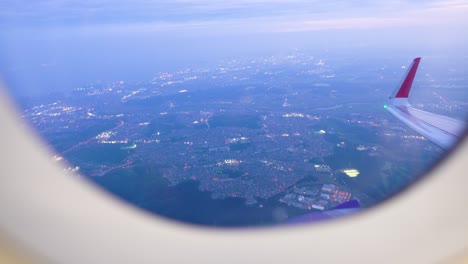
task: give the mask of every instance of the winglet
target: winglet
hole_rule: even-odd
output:
[[[407,99],[409,95],[418,67],[419,63],[421,59],[422,58],[418,57],[413,60],[413,61],[401,85],[394,95],[390,97],[390,99],[397,98],[403,98]]]

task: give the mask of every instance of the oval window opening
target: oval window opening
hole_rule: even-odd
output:
[[[318,222],[356,213],[386,200],[416,181],[450,151],[464,135],[468,94],[468,63],[465,31],[467,6],[452,4],[436,8],[430,2],[383,7],[374,3],[358,7],[347,4],[330,11],[326,3],[262,1],[255,4],[243,2],[236,6],[203,2],[195,4],[138,4],[124,1],[112,6],[90,2],[79,8],[73,5],[55,6],[39,1],[33,4],[37,13],[26,12],[30,7],[7,5],[0,17],[3,22],[0,38],[0,72],[21,110],[24,119],[56,153],[51,159],[82,178],[98,185],[120,199],[151,213],[185,223],[216,227],[239,227]],[[441,20],[425,23],[427,16],[437,17]],[[375,20],[375,13],[384,19]],[[307,10],[317,12],[313,17]]]

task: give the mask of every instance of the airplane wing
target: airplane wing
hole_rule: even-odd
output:
[[[455,119],[414,108],[408,100],[413,81],[415,77],[419,63],[422,58],[415,58],[406,75],[400,87],[390,96],[388,105],[384,106],[388,111],[408,126],[426,138],[442,148],[446,150],[450,149],[463,135],[466,124],[465,122]]]

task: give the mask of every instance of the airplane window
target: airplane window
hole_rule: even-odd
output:
[[[214,227],[242,227],[315,222],[355,213],[383,202],[419,179],[453,148],[464,135],[468,98],[468,51],[466,45],[467,6],[461,2],[423,1],[355,4],[336,1],[319,3],[314,1],[240,1],[215,3],[211,1],[124,1],[108,4],[97,1],[28,1],[21,3],[7,0],[0,3],[0,73],[25,122],[37,132],[54,152],[51,161],[97,185],[121,200],[159,216],[186,223]]]

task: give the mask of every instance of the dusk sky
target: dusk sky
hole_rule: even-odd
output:
[[[152,1],[142,0],[129,1],[117,0],[80,1],[4,0],[0,3],[0,71],[6,82],[13,90],[30,92],[68,89],[74,86],[98,80],[137,79],[150,79],[155,72],[211,63],[221,59],[243,56],[255,56],[284,54],[295,49],[305,49],[314,54],[351,52],[364,57],[401,52],[406,53],[410,56],[468,56],[467,47],[468,1],[348,1],[334,0],[328,1],[294,0],[235,0],[223,1],[201,0]]]

